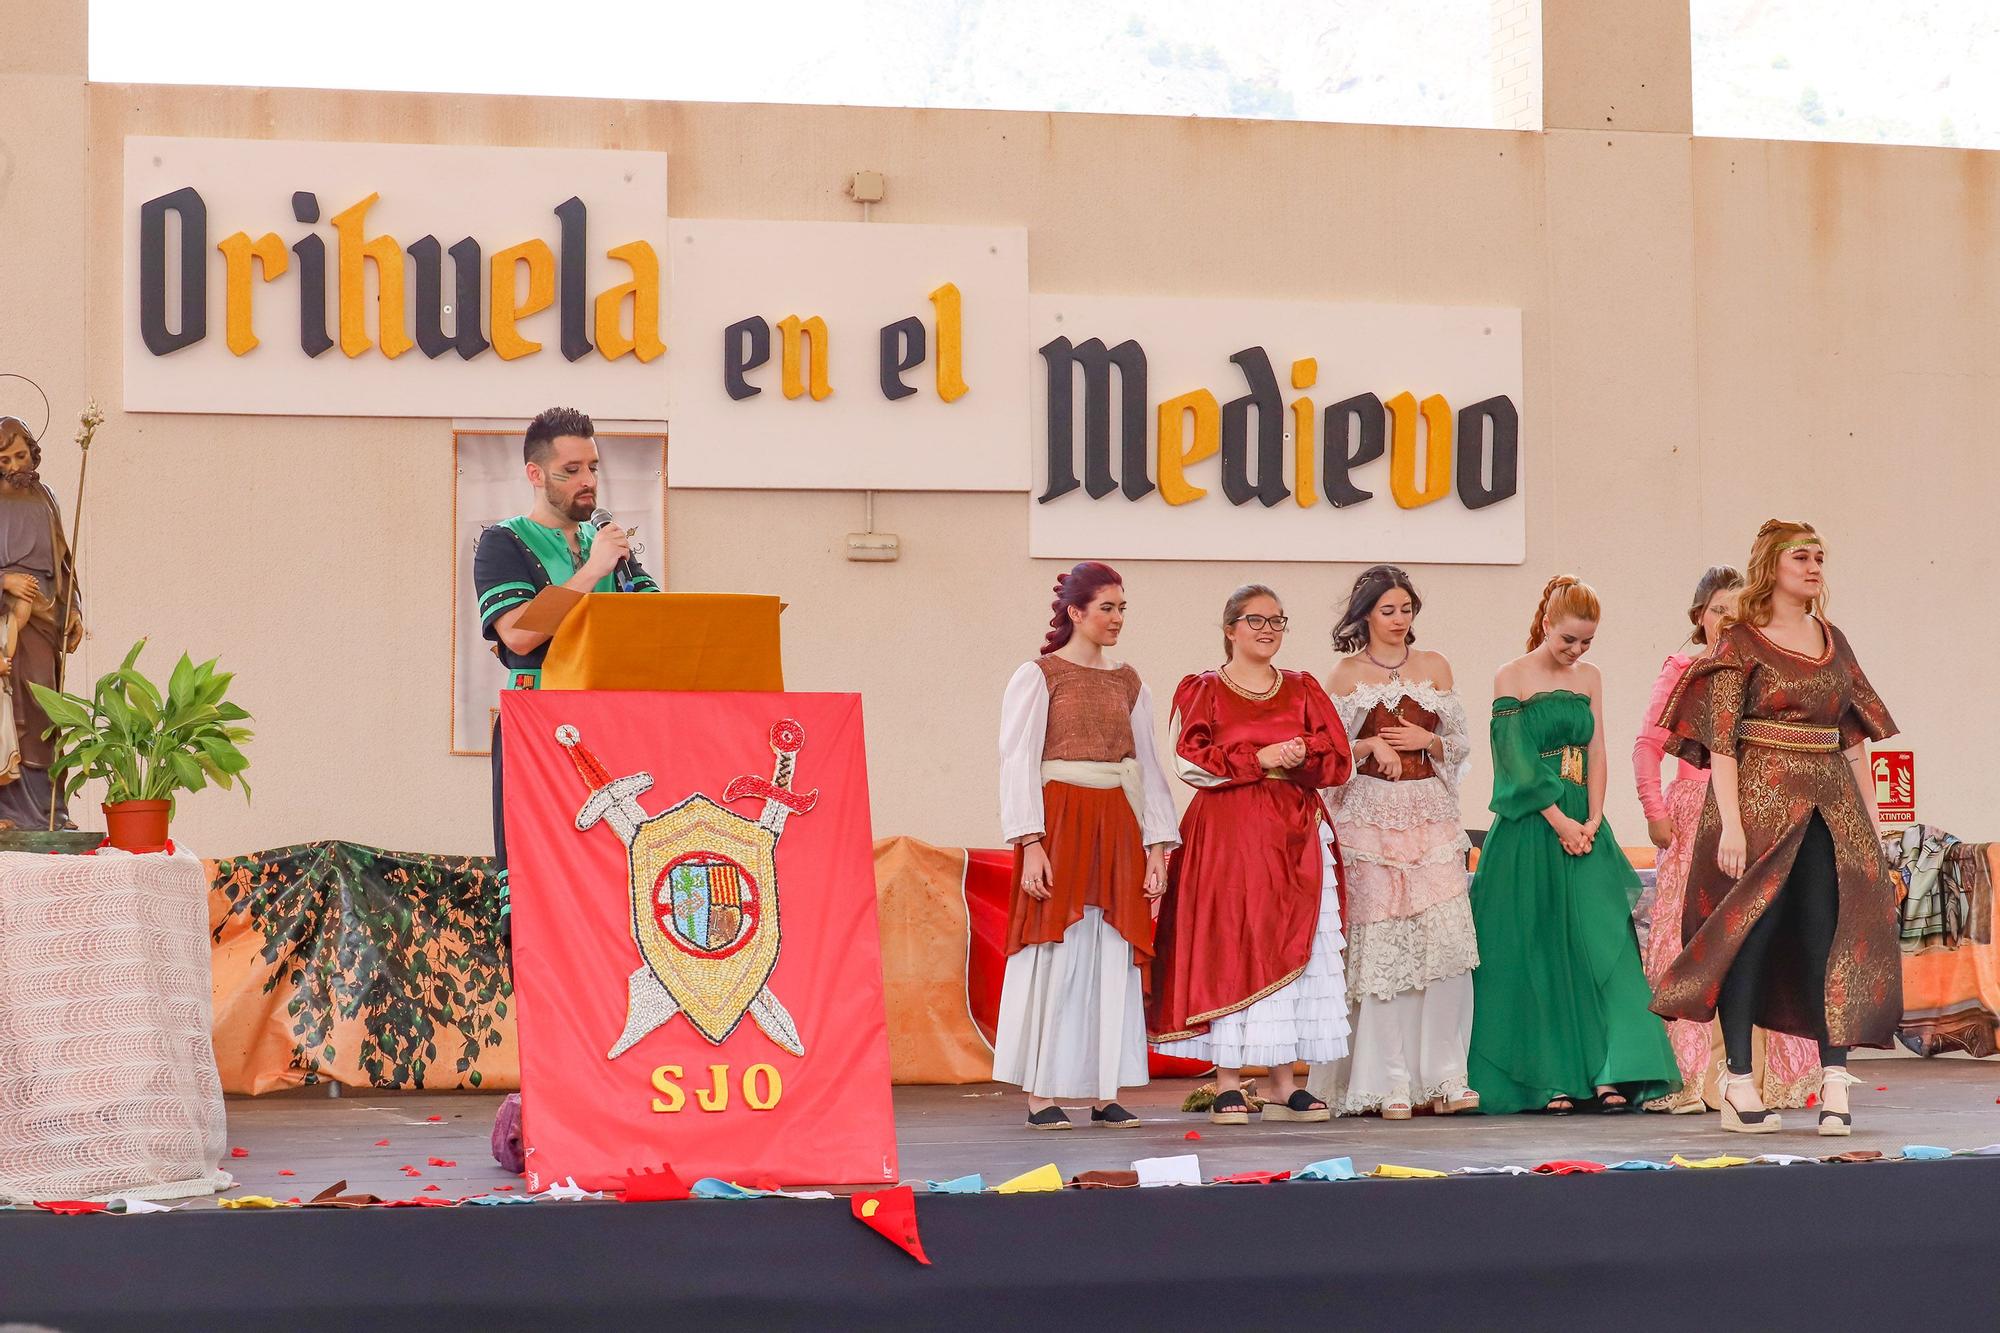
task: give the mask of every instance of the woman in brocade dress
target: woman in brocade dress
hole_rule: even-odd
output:
[[[1650,932],[1643,951],[1648,981],[1656,985],[1682,948],[1681,924],[1697,823],[1708,791],[1709,771],[1677,759],[1677,776],[1662,793],[1660,770],[1669,733],[1657,723],[1668,699],[1688,667],[1707,653],[1718,638],[1744,579],[1735,568],[1721,564],[1706,571],[1698,583],[1688,612],[1695,652],[1671,654],[1664,663],[1635,740],[1633,755],[1638,794],[1653,845],[1660,850]],[[1679,1092],[1648,1104],[1646,1110],[1691,1115],[1719,1107],[1723,1058],[1719,1025],[1673,1020],[1667,1025],[1684,1084]],[[1752,1050],[1753,1071],[1766,1107],[1803,1107],[1820,1086],[1817,1045],[1801,1038],[1757,1029]]]
[[[1719,1015],[1727,1064],[1720,1109],[1725,1130],[1756,1133],[1779,1128],[1779,1116],[1762,1102],[1751,1074],[1753,1026],[1816,1040],[1822,1071],[1818,1132],[1836,1136],[1851,1133],[1849,1047],[1890,1047],[1902,1006],[1897,882],[1882,853],[1873,816],[1867,742],[1892,736],[1897,728],[1840,631],[1823,618],[1825,547],[1810,525],[1770,520],[1758,532],[1737,610],[1710,654],[1690,666],[1661,713],[1670,751],[1713,772],[1698,826],[1684,907],[1684,949],[1659,982],[1654,1008],[1667,1017],[1703,1022]]]
[[[1273,1093],[1262,1110],[1264,1120],[1322,1122],[1331,1117],[1326,1102],[1296,1084],[1295,1061],[1329,1062],[1346,1055],[1348,1027],[1341,959],[1338,848],[1317,789],[1345,782],[1351,769],[1348,739],[1322,687],[1307,673],[1279,670],[1272,662],[1289,623],[1275,592],[1253,584],[1232,593],[1223,615],[1225,663],[1218,669],[1183,679],[1173,702],[1177,773],[1198,790],[1181,822],[1182,847],[1174,857],[1160,914],[1147,1023],[1150,1038],[1163,1054],[1214,1062],[1219,1084],[1210,1119],[1221,1126],[1248,1123],[1250,1107],[1241,1087],[1241,1068],[1248,1065],[1270,1068]]]
[[[1601,815],[1606,785],[1601,676],[1595,667],[1580,661],[1594,639],[1601,608],[1593,590],[1567,575],[1547,584],[1528,638],[1529,652],[1497,672],[1491,729],[1494,821],[1482,847],[1470,894],[1482,962],[1477,971],[1469,1076],[1488,1114],[1539,1109],[1561,1115],[1594,1098],[1600,1112],[1619,1112],[1678,1087],[1675,1059],[1663,1025],[1653,1013],[1629,911],[1640,881]]]
[[[1056,1099],[1089,1099],[1093,1126],[1135,1128],[1140,1120],[1116,1101],[1120,1089],[1148,1083],[1142,980],[1153,949],[1153,909],[1165,886],[1165,854],[1178,843],[1172,797],[1155,749],[1151,696],[1133,668],[1105,657],[1121,634],[1126,608],[1121,576],[1107,565],[1086,561],[1058,579],[1050,631],[1039,657],[1016,670],[1003,699],[1000,741],[1003,834],[1015,848],[1015,882],[995,1043],[994,1078],[1026,1090],[1033,1130],[1068,1130],[1072,1124]]]
[[[1419,1099],[1441,1115],[1476,1109],[1480,1099],[1468,1086],[1466,1061],[1473,1014],[1473,970],[1480,962],[1464,867],[1467,847],[1457,794],[1470,750],[1466,719],[1444,655],[1414,647],[1413,622],[1423,606],[1407,573],[1394,565],[1378,565],[1360,574],[1333,640],[1347,654],[1330,677],[1329,694],[1351,739],[1357,770],[1345,785],[1328,791],[1347,879],[1343,914],[1353,1056],[1343,1065],[1315,1066],[1311,1090],[1331,1098],[1339,1114],[1377,1113],[1389,1120],[1409,1119]]]

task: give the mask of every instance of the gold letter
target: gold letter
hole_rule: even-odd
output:
[[[651,1077],[652,1085],[669,1100],[664,1102],[658,1098],[652,1099],[651,1110],[656,1113],[675,1113],[681,1111],[685,1104],[685,1094],[676,1081],[683,1076],[683,1067],[678,1065],[663,1065],[654,1070]]]
[[[722,1064],[712,1064],[709,1068],[712,1086],[708,1089],[696,1089],[696,1098],[702,1110],[712,1112],[726,1111],[729,1103],[729,1093],[726,1079],[728,1067]]]
[[[254,243],[240,230],[218,242],[217,248],[226,258],[226,286],[227,344],[232,354],[241,357],[260,344],[253,327],[251,265],[252,257],[261,262],[263,280],[269,282],[283,275],[288,270],[289,254],[282,240],[275,233],[267,232]]]
[[[1318,499],[1315,482],[1315,423],[1314,406],[1311,398],[1303,397],[1292,402],[1295,442],[1294,497],[1298,507],[1312,507]],[[1317,358],[1304,358],[1294,362],[1291,369],[1291,384],[1294,389],[1308,389],[1317,383]]]
[[[937,316],[936,387],[939,397],[947,403],[955,401],[967,392],[968,387],[962,376],[962,320],[960,291],[954,284],[947,282],[929,294]]]
[[[502,359],[511,360],[538,352],[543,345],[519,335],[516,330],[516,321],[546,309],[554,299],[554,257],[545,241],[536,238],[498,252],[492,257],[490,269],[491,344]],[[522,261],[528,264],[528,292],[525,299],[517,300],[516,265]]]
[[[768,1110],[774,1108],[782,1098],[782,1082],[779,1072],[770,1064],[757,1064],[750,1067],[743,1076],[743,1096],[753,1110]],[[758,1086],[760,1075],[765,1085],[763,1095],[759,1095]]]
[[[634,241],[608,250],[608,257],[625,261],[633,271],[633,281],[607,290],[597,297],[595,326],[597,349],[609,361],[633,352],[641,363],[651,362],[666,350],[658,334],[659,302],[659,265],[653,248],[646,241]],[[620,308],[627,295],[633,299],[632,337],[626,337],[621,329]]]
[[[383,354],[393,360],[414,346],[405,329],[404,280],[404,255],[399,242],[392,236],[365,237],[365,212],[379,199],[379,193],[372,193],[357,204],[330,219],[337,230],[340,340],[343,353],[353,359],[370,349],[362,303],[364,292],[364,262],[371,260],[376,264],[378,292],[378,336]]]
[[[1214,456],[1219,448],[1220,407],[1214,395],[1206,389],[1199,389],[1159,404],[1157,411],[1157,450],[1159,486],[1162,497],[1171,505],[1181,505],[1202,497],[1207,491],[1185,481],[1183,473],[1186,467]],[[1186,449],[1182,448],[1182,418],[1189,411],[1194,416],[1192,440]]]
[[[1452,422],[1449,404],[1441,395],[1433,395],[1422,401],[1421,410],[1425,425],[1425,480],[1420,490],[1416,479],[1417,465],[1416,419],[1419,405],[1407,390],[1384,404],[1391,416],[1391,483],[1393,499],[1400,508],[1416,508],[1442,498],[1450,488]]]
[[[796,316],[789,316],[777,323],[782,336],[781,371],[782,392],[787,399],[795,399],[805,390],[800,380],[801,336],[810,338],[810,396],[815,401],[823,400],[832,392],[828,379],[828,330],[823,318],[816,316],[802,321]]]

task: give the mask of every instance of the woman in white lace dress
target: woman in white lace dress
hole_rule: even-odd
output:
[[[1471,750],[1465,716],[1444,655],[1414,647],[1413,622],[1422,604],[1406,571],[1379,564],[1358,577],[1333,643],[1346,654],[1329,678],[1328,691],[1353,742],[1354,777],[1327,793],[1346,860],[1347,984],[1354,1032],[1350,1060],[1314,1068],[1311,1087],[1344,1114],[1380,1113],[1385,1119],[1408,1119],[1417,1103],[1427,1101],[1440,1115],[1476,1109],[1480,1100],[1467,1084],[1467,1054],[1473,1014],[1472,971],[1479,962],[1464,862],[1468,846],[1456,794]]]

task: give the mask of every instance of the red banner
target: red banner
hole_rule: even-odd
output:
[[[754,1186],[886,1182],[897,1178],[861,709],[854,694],[722,694],[520,691],[503,695],[507,835],[529,1189],[573,1179],[580,1188],[622,1189],[626,1175],[668,1163],[685,1180],[711,1175]]]

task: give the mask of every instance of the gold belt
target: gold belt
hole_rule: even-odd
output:
[[[1573,745],[1566,745],[1557,748],[1539,752],[1542,758],[1559,760],[1559,776],[1564,780],[1580,785],[1585,784],[1587,771],[1585,747]]]
[[[1736,737],[1744,743],[1786,750],[1822,753],[1837,752],[1842,749],[1840,730],[1837,726],[1754,718],[1741,718],[1736,729]]]
[[[1286,781],[1290,780],[1290,770],[1275,768],[1265,768],[1262,776],[1267,780]]]

